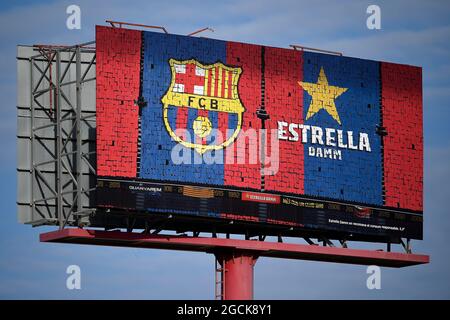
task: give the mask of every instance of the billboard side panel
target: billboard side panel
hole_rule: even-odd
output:
[[[96,92],[97,98],[97,175],[105,176],[136,177],[136,173],[138,133],[138,118],[139,108],[134,102],[139,97],[140,76],[141,31],[122,29],[114,29],[96,26],[97,78]]]
[[[95,53],[89,48],[79,48],[79,60],[74,57],[78,48],[62,48],[57,53],[44,46],[17,46],[17,210],[19,222],[35,225],[53,225],[59,222],[60,213],[67,218],[68,225],[74,222],[73,209],[88,212],[96,205],[92,200],[92,189],[95,185],[96,175],[91,168],[95,167],[96,158],[95,83]],[[57,133],[58,115],[60,120],[61,138],[64,147],[58,150]],[[77,103],[77,89],[81,97],[80,109],[76,113],[73,108]],[[76,121],[78,114],[80,118],[79,133],[75,135]],[[57,83],[57,70],[65,70],[61,80]],[[78,167],[76,159],[82,153],[84,161]],[[49,51],[55,55],[52,63],[48,61]],[[80,197],[76,198],[77,188],[84,190]],[[81,86],[77,87],[77,74],[80,80],[84,76]],[[58,208],[58,199],[57,194],[61,195],[62,206]],[[58,90],[61,96],[58,106],[56,103]],[[84,216],[79,221],[86,223],[88,218]],[[62,169],[58,172],[59,161]],[[80,172],[80,177],[74,177]],[[60,112],[55,112],[58,107]]]
[[[388,133],[384,140],[384,163],[386,198],[386,205],[391,207],[408,209],[418,211],[423,211],[423,152],[422,101],[422,73],[421,68],[417,67],[381,62],[382,91],[383,125]]]

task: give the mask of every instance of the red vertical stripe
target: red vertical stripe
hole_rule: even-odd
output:
[[[137,164],[138,116],[138,108],[133,101],[139,96],[140,78],[140,64],[141,32],[134,30],[96,26],[96,101],[97,123],[97,175],[104,176],[136,177]]]
[[[385,191],[385,202],[387,206],[404,208],[419,211],[423,211],[423,138],[422,115],[422,68],[381,62],[381,68],[383,125],[387,131],[388,135],[384,137],[384,169]]]
[[[222,74],[222,76],[221,83],[222,81],[221,88],[221,97],[224,97],[225,93],[225,89],[226,77],[226,70],[224,69],[221,70]]]
[[[256,116],[256,111],[261,103],[261,48],[260,46],[231,42],[227,42],[227,64],[241,67],[243,71],[240,77],[238,88],[239,95],[242,103],[246,109],[243,118],[242,131],[240,136],[249,129],[256,129],[258,132],[261,127],[260,121]],[[245,153],[247,159],[245,164],[237,164],[237,143],[225,149],[226,159],[233,158],[234,164],[225,162],[224,181],[225,185],[249,188],[260,189],[260,165],[258,161],[256,164],[248,164],[248,158],[249,154],[248,149]],[[251,148],[248,141],[245,144],[247,148]],[[234,157],[230,156],[234,153]]]
[[[216,80],[215,69],[216,68],[212,68],[211,70],[210,68],[209,81],[209,96],[213,97],[214,95],[214,87],[212,79],[214,78],[214,84]]]
[[[228,97],[231,98],[232,98],[233,87],[233,83],[232,81],[233,77],[233,73],[231,72],[229,72],[228,77]]]
[[[214,92],[214,96],[216,97],[218,96],[218,92],[219,76],[220,68],[215,68],[215,79]]]
[[[226,133],[227,135],[228,121],[228,113],[222,112],[218,112],[218,129],[222,136],[222,142],[225,141],[226,141],[227,138]],[[217,145],[221,143],[221,141],[217,141]]]
[[[299,51],[267,47],[265,50],[265,85],[266,83],[265,97],[266,109],[271,118],[265,123],[268,133],[267,141],[269,148],[267,153],[276,159],[275,151],[270,149],[272,139],[277,139],[279,144],[279,156],[278,171],[273,175],[265,175],[265,181],[267,190],[300,194],[304,194],[304,148],[302,143],[298,141],[291,141],[279,140],[277,136],[278,121],[283,121],[289,123],[303,123],[303,90],[297,83],[303,79],[303,54]],[[276,164],[268,164],[275,168],[276,170]]]
[[[211,70],[205,70],[205,76],[207,71],[208,75],[208,82],[205,87],[205,85],[204,86],[204,95],[207,96],[210,90],[209,91],[209,87],[211,82],[210,74]],[[203,83],[205,84],[205,82]]]
[[[186,107],[179,107],[177,108],[176,125],[176,129],[184,129],[184,130],[188,129],[187,125],[188,119],[188,108]],[[183,135],[178,135],[184,140],[186,140],[186,134],[181,134]],[[184,131],[183,131],[184,133],[186,132]]]
[[[222,143],[224,140],[225,142],[227,138],[228,118],[229,117],[228,113],[220,112],[218,114],[218,129],[221,134],[222,138]],[[222,80],[222,97],[224,97],[225,91],[225,83],[226,81],[225,77],[226,73],[224,69],[223,71]],[[228,80],[228,94],[227,99],[231,99],[232,97],[230,93],[231,82]],[[231,76],[231,72],[228,72],[228,78],[229,80]],[[218,144],[221,143],[221,141],[218,141]]]

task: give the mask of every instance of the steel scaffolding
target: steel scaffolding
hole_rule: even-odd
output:
[[[94,184],[86,181],[95,176],[95,121],[95,103],[90,109],[83,106],[83,89],[87,83],[95,88],[95,48],[88,46],[96,43],[93,41],[69,47],[59,46],[34,46],[32,50],[40,53],[28,57],[29,69],[29,85],[27,89],[29,96],[29,107],[18,105],[19,120],[18,137],[31,140],[25,151],[19,142],[19,156],[28,157],[28,168],[18,168],[19,172],[29,170],[30,176],[25,180],[19,180],[19,184],[29,184],[29,206],[31,211],[25,222],[35,225],[46,224],[58,224],[61,230],[66,225],[81,225],[83,221],[82,217],[90,215],[94,210],[87,199],[95,188]],[[24,125],[23,121],[28,121],[29,125]],[[18,95],[23,94],[20,88]],[[28,148],[29,156],[25,155]],[[23,130],[25,126],[29,130]]]

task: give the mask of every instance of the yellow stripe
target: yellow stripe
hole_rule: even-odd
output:
[[[218,82],[218,88],[217,97],[221,97],[222,95],[222,68],[219,67],[218,70],[219,75]]]
[[[213,68],[212,70],[211,68],[211,90],[209,92],[209,96],[213,96],[214,95],[215,79],[215,69],[217,68]]]
[[[208,81],[209,71],[207,68],[205,71],[205,76],[204,91],[204,95],[208,95]]]
[[[232,72],[232,97],[233,99],[237,99],[237,74],[236,72]]]
[[[224,98],[228,98],[228,94],[229,86],[228,82],[229,80],[229,71],[225,70],[225,87]]]

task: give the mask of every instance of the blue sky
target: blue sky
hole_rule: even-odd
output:
[[[289,260],[260,259],[255,266],[255,298],[266,299],[381,299],[410,299],[450,298],[450,251],[447,244],[450,233],[450,214],[448,209],[450,170],[450,3],[446,1],[261,1],[240,0],[226,2],[214,1],[3,1],[0,5],[0,89],[2,117],[0,117],[0,198],[0,213],[3,217],[0,227],[0,298],[53,299],[107,298],[128,299],[212,299],[214,294],[214,258],[206,254],[38,243],[38,234],[50,228],[33,228],[16,223],[16,149],[15,145],[16,125],[16,45],[41,43],[56,44],[72,44],[94,40],[94,24],[104,24],[105,19],[119,20],[164,26],[172,33],[185,34],[206,26],[216,29],[209,37],[284,47],[294,43],[342,52],[346,55],[423,66],[425,155],[425,218],[424,241],[413,242],[413,251],[431,255],[431,264],[402,269],[382,268],[382,290],[367,290],[365,267]],[[80,265],[82,272],[82,290],[66,290],[66,267],[71,264]],[[82,30],[69,30],[65,27],[66,7],[74,3],[81,7]],[[369,4],[377,4],[381,7],[382,30],[368,30],[366,26],[366,9]]]

